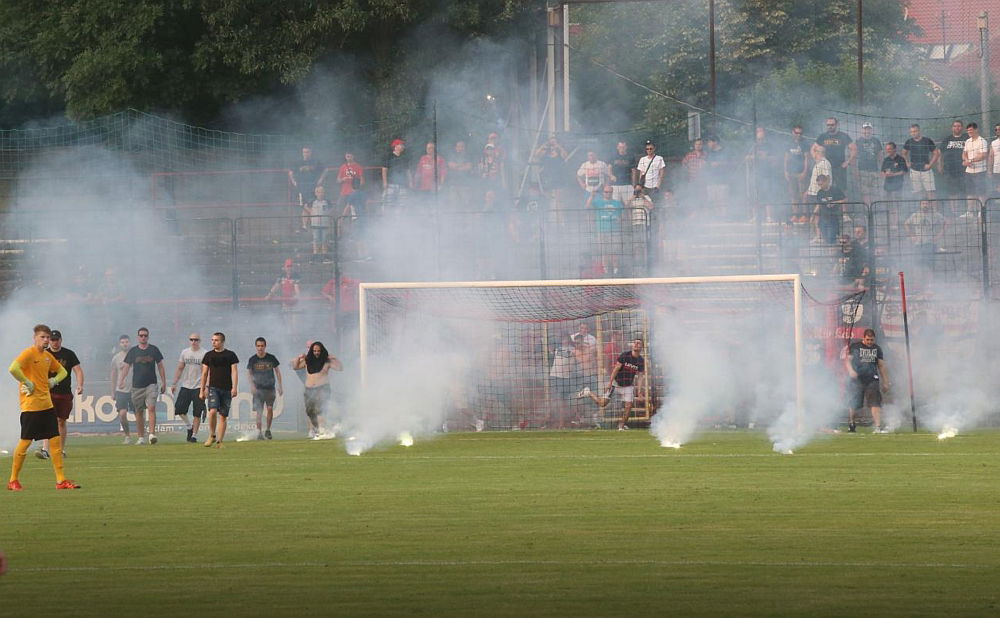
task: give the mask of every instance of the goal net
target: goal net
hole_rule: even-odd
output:
[[[727,402],[705,413],[716,413],[722,423],[749,398],[778,398],[802,405],[801,288],[798,275],[750,276],[546,281],[367,283],[360,285],[361,377],[364,391],[373,394],[368,400],[385,425],[394,422],[382,409],[395,406],[404,417],[419,409],[406,428],[462,431],[616,427],[620,421],[632,427],[648,424],[666,399],[687,392],[710,403],[718,392],[727,391]],[[645,371],[630,381],[622,375],[609,394],[612,373],[624,353],[634,358],[639,343]]]

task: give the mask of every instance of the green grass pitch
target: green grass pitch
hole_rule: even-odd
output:
[[[775,455],[762,433],[709,432],[681,450],[662,449],[645,431],[452,434],[350,457],[338,440],[228,443],[222,451],[166,440],[153,447],[120,446],[105,438],[71,438],[67,474],[84,486],[80,491],[55,491],[50,464],[30,458],[21,477],[26,491],[0,494],[0,545],[9,556],[10,572],[0,579],[0,615],[128,616],[720,616],[997,616],[1000,610],[1000,433],[984,431],[940,442],[930,434],[828,435],[790,456]]]

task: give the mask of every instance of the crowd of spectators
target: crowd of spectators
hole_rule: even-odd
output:
[[[995,193],[1000,177],[1000,124],[991,146],[980,134],[976,122],[953,121],[950,133],[936,142],[915,123],[896,142],[881,136],[871,122],[862,123],[859,135],[850,136],[832,116],[820,134],[812,138],[798,124],[786,132],[757,127],[750,145],[726,144],[717,134],[693,139],[686,154],[668,163],[651,140],[638,145],[619,140],[605,150],[587,142],[571,148],[554,133],[532,150],[526,162],[513,163],[500,135],[494,132],[476,146],[462,139],[441,150],[429,141],[414,155],[404,138],[391,140],[384,159],[363,165],[348,151],[337,165],[324,165],[307,146],[288,174],[301,206],[301,227],[315,254],[328,255],[332,234],[344,234],[369,216],[438,212],[496,214],[489,222],[516,245],[532,233],[522,214],[541,216],[564,232],[584,234],[597,249],[582,256],[581,275],[612,276],[619,273],[621,246],[646,234],[628,235],[625,231],[651,230],[652,243],[662,246],[665,227],[678,220],[751,221],[793,228],[817,246],[852,246],[844,251],[859,255],[865,250],[855,242],[856,228],[868,226],[863,205],[884,201],[912,201],[912,205],[900,209],[896,224],[920,251],[929,250],[952,219],[977,217],[979,203]],[[362,239],[355,235],[345,243],[359,255],[365,253]]]

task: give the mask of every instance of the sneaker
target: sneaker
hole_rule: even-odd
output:
[[[877,434],[887,434],[889,433],[887,429],[879,427],[875,428],[874,428],[872,433]]]
[[[81,486],[77,484],[73,481],[68,479],[63,480],[63,481],[56,484],[56,490],[71,489],[80,489]]]
[[[214,446],[218,449],[222,449],[223,447],[223,442],[221,441],[217,441]]]
[[[264,435],[265,439],[270,440],[272,439],[272,434],[270,429],[267,430],[266,429]]]
[[[215,436],[210,436],[205,440],[204,445],[205,447],[209,447],[213,445],[214,444],[216,440]]]
[[[10,491],[22,491],[23,487],[18,480],[8,481],[7,488]]]
[[[137,445],[144,445],[145,443],[145,439],[142,437],[138,437],[135,443]]]
[[[65,458],[67,457],[67,453],[63,450],[61,453],[62,457]]]
[[[199,440],[194,436],[192,435],[187,437],[187,442],[192,443],[197,443]]]
[[[155,434],[149,434],[149,444],[152,445],[157,444],[158,440]]]
[[[584,387],[577,393],[576,397],[579,398],[584,398],[590,396],[591,392],[591,391],[588,387]]]
[[[35,453],[36,458],[44,460],[50,459],[50,455],[48,451],[40,447]]]
[[[485,426],[485,421],[482,419],[476,419],[475,422],[475,428],[476,432],[481,432],[484,430]]]
[[[618,427],[618,431],[624,431],[629,430],[629,428],[627,424],[623,424]]]
[[[260,441],[264,440],[265,439],[263,433],[259,432],[258,431],[257,437],[256,439]]]
[[[124,445],[130,445],[131,443],[131,439],[129,436],[125,436],[122,443]]]
[[[851,433],[856,433],[856,425],[852,423],[848,425],[848,432]]]
[[[189,427],[186,431],[186,438],[188,442],[190,442],[192,437],[192,429],[190,428]]]

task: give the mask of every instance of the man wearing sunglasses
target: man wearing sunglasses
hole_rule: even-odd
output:
[[[148,410],[149,445],[156,444],[156,404],[158,395],[165,392],[166,379],[162,353],[156,346],[149,343],[149,330],[143,327],[137,330],[139,344],[130,349],[123,360],[124,368],[119,379],[119,388],[123,388],[128,374],[132,371],[132,384],[131,395],[135,410],[139,440],[140,444],[146,436],[145,416]],[[158,388],[156,375],[158,371],[160,383]]]
[[[201,422],[205,420],[206,410],[204,401],[199,397],[202,363],[206,350],[200,348],[200,335],[196,333],[191,333],[188,338],[190,345],[181,352],[171,388],[171,393],[174,398],[174,414],[182,419],[187,427],[187,434],[186,441],[190,443],[198,442],[197,435]],[[188,420],[188,408],[193,408],[193,422]],[[178,392],[178,383],[180,387]]]

